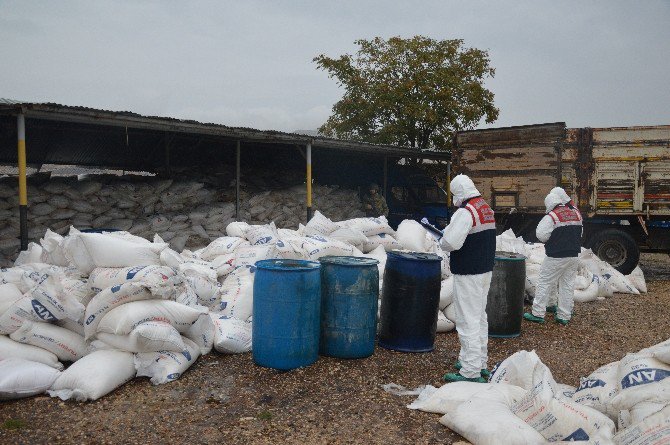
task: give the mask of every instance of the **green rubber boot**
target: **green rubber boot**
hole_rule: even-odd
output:
[[[486,383],[486,381],[483,377],[469,378],[464,376],[459,373],[446,373],[443,378],[445,382],[458,382],[463,381],[481,383]]]
[[[550,313],[554,313],[554,315],[557,311],[557,306],[555,305],[551,306],[549,306],[546,308],[546,312]]]
[[[540,324],[544,324],[545,322],[544,318],[534,316],[532,313],[524,313],[523,317],[525,320]]]
[[[487,379],[490,377],[491,373],[489,370],[484,368],[484,369],[481,370],[481,377]],[[456,361],[458,362],[455,362],[454,367],[455,369],[460,371],[462,368],[460,361]]]
[[[556,323],[557,323],[564,326],[568,325],[569,321],[570,320],[559,319],[561,318],[555,318]]]

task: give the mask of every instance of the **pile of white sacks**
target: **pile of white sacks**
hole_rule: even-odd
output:
[[[439,388],[427,386],[422,389],[418,397],[408,408],[442,414],[441,423],[466,438],[475,445],[503,444],[510,445],[524,445],[557,442],[587,441],[595,445],[656,445],[667,444],[670,437],[670,377],[670,340],[629,355],[618,361],[602,366],[587,377],[583,378],[577,388],[555,382],[548,367],[543,364],[535,352],[519,351],[508,358],[495,368],[488,384],[464,382],[446,384]]]
[[[207,244],[224,234],[226,226],[235,219],[235,197],[228,186],[217,186],[215,176],[189,180],[176,180],[134,175],[119,176],[106,174],[43,178],[40,183],[39,174],[29,178],[28,239],[37,240],[49,229],[62,235],[72,226],[83,228],[111,228],[125,231],[148,239],[158,234],[178,251]],[[304,185],[286,186],[268,191],[260,191],[246,183],[241,183],[241,198],[240,219],[257,225],[271,220],[281,227],[297,228],[304,215],[306,190]],[[10,259],[15,258],[19,250],[18,193],[16,189],[16,178],[0,178],[0,266],[11,264]],[[313,206],[333,218],[341,220],[364,216],[357,191],[336,186],[313,184]],[[253,174],[248,179],[256,179]]]
[[[384,218],[356,218],[335,223],[317,211],[310,222],[296,230],[277,228],[274,223],[259,226],[235,221],[226,226],[227,236],[217,238],[202,249],[176,251],[157,234],[152,241],[125,232],[83,233],[74,228],[64,237],[48,230],[38,244],[33,242],[17,259],[14,267],[0,270],[0,358],[4,371],[0,373],[0,399],[26,396],[46,391],[63,399],[95,400],[136,376],[148,376],[154,385],[174,381],[189,368],[201,354],[207,354],[213,348],[222,353],[250,352],[255,261],[272,258],[317,260],[326,255],[360,256],[378,259],[381,287],[387,251],[403,250],[435,253],[442,258],[442,285],[438,318],[438,333],[453,330],[453,283],[448,266],[448,255],[442,252],[437,241],[417,221],[405,220],[395,232]],[[504,250],[529,249],[529,271],[539,259],[538,248],[504,236],[498,238]],[[626,283],[631,281],[622,276],[611,275],[605,282],[618,284],[614,277]],[[582,276],[589,281],[607,275],[600,269],[597,275]],[[604,268],[599,260],[590,258],[592,264]],[[72,364],[62,372],[64,362]],[[611,284],[609,293],[618,288]]]

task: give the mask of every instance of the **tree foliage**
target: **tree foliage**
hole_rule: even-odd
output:
[[[495,122],[499,113],[493,102],[494,94],[484,87],[484,81],[495,74],[487,51],[464,47],[463,39],[437,40],[421,36],[416,36],[408,39],[393,37],[387,40],[378,37],[371,40],[356,40],[359,49],[355,55],[345,54],[336,59],[321,55],[313,59],[319,69],[326,71],[331,78],[336,78],[339,86],[344,87],[344,95],[333,107],[333,114],[319,130],[324,135],[370,142],[406,146],[418,149],[435,148],[442,149],[450,146],[452,132],[474,128],[484,118],[487,123]]]

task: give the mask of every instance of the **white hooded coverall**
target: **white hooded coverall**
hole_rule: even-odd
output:
[[[577,256],[580,249],[579,239],[573,235],[577,230],[581,235],[582,219],[580,213],[575,209],[571,209],[563,204],[561,199],[557,194],[549,193],[545,199],[545,205],[547,212],[538,225],[536,235],[541,242],[548,243],[552,236],[558,236],[557,228],[563,231],[570,230],[572,236],[568,237],[573,245],[563,246],[572,253],[566,254],[554,255],[545,243],[545,248],[547,255],[542,264],[538,278],[535,297],[533,302],[532,311],[534,316],[544,318],[550,296],[556,289],[558,284],[558,300],[557,317],[564,320],[570,320],[574,303],[574,284],[579,262]]]
[[[453,197],[453,203],[460,208],[452,215],[450,224],[445,228],[441,242],[442,249],[451,252],[459,250],[466,244],[466,248],[481,245],[476,240],[483,237],[487,239],[480,251],[473,252],[475,256],[482,257],[490,256],[490,269],[482,273],[460,274],[453,270],[454,254],[451,259],[454,276],[454,288],[455,322],[461,346],[459,357],[461,366],[460,374],[467,378],[479,378],[481,369],[486,368],[487,362],[488,323],[486,311],[487,298],[492,275],[493,260],[495,255],[495,224],[493,212],[483,200],[470,178],[464,175],[457,175],[451,182],[450,186]],[[465,243],[468,237],[476,242]],[[492,247],[488,238],[492,239]],[[487,230],[492,232],[482,233]],[[467,201],[467,205],[461,206]]]
[[[561,204],[565,205],[572,204],[572,199],[562,187],[555,187],[549,192],[555,195],[561,200]],[[556,288],[550,289],[548,301],[547,306],[558,306],[557,286]]]

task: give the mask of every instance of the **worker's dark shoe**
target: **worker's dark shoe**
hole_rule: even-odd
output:
[[[463,381],[481,383],[486,383],[486,381],[483,377],[469,378],[464,376],[459,373],[448,373],[443,376],[444,381],[449,382],[458,382]]]
[[[482,369],[481,372],[481,377],[487,379],[490,377],[491,373],[488,369]],[[459,360],[458,362],[455,362],[454,367],[455,369],[460,371],[462,369],[462,365]]]
[[[524,313],[523,317],[525,320],[540,324],[544,324],[545,322],[544,318],[539,317],[535,316],[531,313]]]
[[[546,311],[546,312],[550,313],[554,313],[554,315],[557,311],[557,306],[555,305],[551,306],[547,306]]]
[[[566,320],[559,318],[555,318],[556,323],[560,324],[564,326],[568,325],[569,321],[570,320]]]

